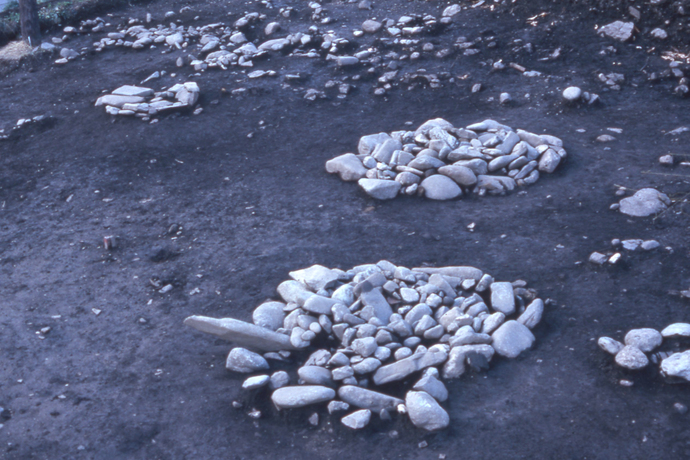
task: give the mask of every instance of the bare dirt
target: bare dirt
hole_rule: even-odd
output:
[[[457,36],[494,36],[497,47],[482,47],[479,55],[402,62],[402,71],[446,71],[456,78],[437,88],[401,85],[380,98],[372,95],[375,78],[362,78],[348,97],[304,100],[305,88],[323,89],[326,81],[367,73],[363,68],[339,70],[324,61],[273,55],[255,68],[279,70],[279,78],[248,81],[242,74],[210,70],[196,77],[175,67],[176,54],[115,49],[57,66],[47,57],[34,58],[2,77],[0,122],[11,136],[0,142],[0,362],[2,418],[0,459],[91,459],[284,458],[288,459],[445,458],[680,459],[690,456],[689,416],[674,412],[673,403],[690,404],[687,386],[667,384],[653,367],[638,373],[623,372],[595,344],[602,334],[621,339],[626,330],[690,320],[687,301],[668,293],[689,288],[690,242],[686,204],[690,167],[661,168],[657,157],[671,152],[684,161],[690,133],[666,134],[679,126],[690,126],[688,101],[672,94],[677,78],[649,82],[647,73],[669,69],[660,52],[686,50],[685,17],[644,7],[635,42],[622,44],[596,36],[595,26],[628,16],[614,7],[593,12],[581,4],[522,3],[469,9],[429,40],[453,43]],[[403,418],[352,433],[321,407],[319,427],[306,423],[313,410],[276,413],[264,393],[252,396],[241,390],[242,378],[223,369],[229,344],[182,327],[183,318],[194,314],[250,320],[252,308],[270,297],[289,271],[317,263],[343,269],[383,259],[402,265],[474,265],[503,280],[525,279],[543,297],[555,300],[536,329],[536,346],[516,360],[496,359],[489,371],[448,382],[451,428],[436,434],[421,433]],[[323,170],[327,159],[355,149],[360,135],[415,126],[439,116],[461,126],[490,117],[512,126],[562,137],[570,156],[558,171],[518,193],[500,197],[468,197],[452,202],[434,202],[415,197],[378,202]],[[200,84],[202,114],[165,116],[153,125],[135,119],[111,117],[92,105],[102,91],[137,82],[161,68],[180,75],[155,82],[159,87],[190,79]],[[325,3],[344,35],[370,17],[395,17],[412,12],[440,14],[446,4],[380,1],[371,12],[346,3]],[[610,210],[618,184],[632,190],[654,186],[677,200],[671,210],[655,218],[631,218]],[[271,20],[278,12],[252,2],[192,4],[193,10],[177,17],[189,25],[234,20],[247,11],[264,11]],[[591,251],[610,251],[611,238],[657,239],[663,246],[658,251],[625,253],[621,264],[596,268],[586,262]],[[111,12],[110,23],[179,9],[187,4],[173,0]],[[601,95],[601,105],[564,106],[559,93],[572,84]],[[513,70],[492,71],[488,59],[516,62],[544,76],[530,79]],[[598,72],[626,74],[620,91],[607,91],[597,77]],[[672,16],[667,43],[651,40],[647,32]],[[290,27],[311,26],[307,4],[289,2],[298,12]],[[307,81],[281,89],[283,76],[291,71],[309,74]],[[18,119],[47,114],[45,121],[10,130]],[[70,48],[90,47],[95,38],[84,36],[71,40]],[[515,38],[534,44],[534,53],[513,50]],[[104,236],[117,235],[119,246],[110,252],[102,245]],[[150,281],[173,284],[173,290],[161,295]],[[507,90],[514,103],[500,106],[497,95]],[[617,138],[603,145],[594,139],[605,132]],[[254,407],[264,415],[256,422],[245,415]],[[228,94],[239,86],[251,89],[242,97]],[[485,89],[473,95],[468,88],[479,81]],[[559,58],[539,61],[561,47]],[[631,388],[618,385],[621,378],[635,382]],[[37,330],[51,327],[41,340]]]

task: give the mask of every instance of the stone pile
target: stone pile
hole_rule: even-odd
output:
[[[358,154],[347,153],[326,162],[326,170],[330,173],[338,173],[341,179],[347,181],[358,181],[360,186],[368,195],[381,200],[394,198],[399,194],[424,196],[436,200],[447,200],[461,197],[464,193],[491,194],[504,194],[518,187],[535,183],[542,173],[552,173],[567,156],[561,139],[545,134],[537,135],[520,129],[516,130],[490,119],[461,128],[456,128],[446,120],[438,118],[426,122],[414,131],[398,131],[368,135],[361,138],[358,147]]]
[[[327,403],[329,413],[353,411],[341,419],[344,425],[356,430],[365,427],[374,414],[387,421],[394,413],[407,414],[416,427],[431,431],[444,428],[449,424],[449,416],[440,404],[447,400],[448,392],[442,380],[459,378],[470,368],[477,370],[486,369],[495,354],[513,359],[532,346],[535,339],[531,331],[540,321],[545,303],[522,281],[500,282],[477,268],[462,266],[437,268],[425,267],[409,269],[382,260],[376,264],[362,265],[346,271],[316,265],[289,273],[292,279],[279,284],[277,290],[283,301],[267,301],[253,310],[253,324],[230,318],[218,319],[199,316],[188,317],[184,324],[235,343],[227,358],[226,367],[235,372],[256,374],[245,381],[242,387],[252,390],[268,387],[277,410]],[[296,378],[283,370],[268,372],[273,367],[298,356],[297,351],[312,351],[298,370]],[[401,385],[404,399],[380,392],[377,388],[395,382]]]
[[[638,370],[647,367],[650,363],[659,364],[662,376],[683,381],[690,381],[690,350],[680,351],[663,351],[656,353],[652,353],[659,348],[665,340],[675,339],[686,340],[690,337],[690,323],[673,323],[660,332],[651,328],[632,329],[624,336],[624,344],[610,337],[599,337],[598,344],[601,349],[615,357],[615,364],[630,370]]]
[[[111,115],[133,116],[147,120],[152,116],[157,114],[183,110],[192,108],[198,100],[200,90],[196,82],[187,82],[174,85],[166,90],[156,92],[150,88],[127,85],[118,88],[111,93],[99,97],[95,103],[96,107],[104,106],[107,113]],[[197,113],[202,109],[198,108],[194,112]]]

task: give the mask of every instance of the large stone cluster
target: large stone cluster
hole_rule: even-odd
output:
[[[519,129],[515,131],[510,127],[489,119],[461,128],[456,128],[448,121],[438,118],[426,122],[414,131],[398,131],[368,135],[361,138],[358,147],[358,154],[347,153],[326,162],[326,171],[337,174],[345,181],[358,181],[360,186],[368,195],[381,200],[394,198],[399,194],[424,196],[436,200],[448,200],[460,197],[465,193],[473,192],[479,194],[504,194],[518,187],[535,183],[542,173],[553,173],[567,155],[561,139],[545,134],[538,135]]]
[[[270,388],[272,400],[278,410],[327,403],[329,413],[356,409],[341,420],[343,424],[355,430],[366,426],[373,413],[388,421],[394,413],[408,414],[414,426],[431,431],[444,428],[449,424],[449,416],[440,404],[448,399],[448,392],[441,380],[458,378],[470,368],[478,371],[487,368],[495,354],[512,359],[531,346],[535,339],[531,331],[541,320],[545,304],[524,281],[500,282],[477,268],[462,266],[437,268],[425,267],[410,269],[382,261],[376,264],[362,265],[347,271],[317,265],[290,273],[291,279],[280,284],[277,289],[283,301],[267,301],[253,310],[253,324],[229,318],[219,319],[197,316],[188,317],[184,324],[236,343],[227,358],[226,367],[234,372],[258,374],[248,378],[242,386],[247,389]],[[272,365],[279,366],[306,351],[313,351],[297,372],[297,379],[283,370],[268,373]],[[405,385],[399,390],[404,400],[375,389],[394,382]]]
[[[660,365],[660,371],[663,376],[669,378],[690,381],[690,350],[680,351],[664,351],[653,353],[662,346],[664,340],[676,339],[687,340],[690,336],[690,323],[675,323],[666,327],[660,332],[652,328],[631,329],[625,336],[623,343],[609,337],[599,337],[598,344],[601,349],[615,357],[615,364],[630,370],[638,370],[647,367],[652,362]]]

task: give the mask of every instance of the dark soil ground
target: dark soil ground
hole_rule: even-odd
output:
[[[595,344],[600,335],[621,339],[626,330],[690,320],[689,303],[670,293],[690,286],[690,240],[684,195],[690,191],[690,167],[661,168],[656,159],[665,153],[686,154],[690,133],[669,136],[666,132],[690,124],[687,101],[671,93],[678,80],[648,81],[645,72],[667,70],[661,51],[684,51],[684,17],[644,7],[636,42],[622,44],[598,37],[593,27],[628,17],[616,8],[594,11],[561,3],[518,4],[464,10],[435,40],[454,42],[457,36],[495,35],[498,45],[475,56],[403,63],[408,72],[415,65],[469,76],[437,89],[396,87],[385,98],[375,97],[366,79],[345,99],[304,100],[302,90],[363,71],[340,71],[322,61],[273,56],[256,67],[312,75],[299,92],[281,88],[282,78],[247,82],[238,74],[211,70],[192,78],[201,86],[203,114],[162,117],[157,124],[108,116],[92,104],[102,91],[137,83],[155,70],[184,73],[174,66],[175,55],[119,49],[93,54],[59,68],[48,58],[36,58],[2,77],[0,122],[7,127],[22,118],[49,114],[48,120],[16,129],[0,145],[0,405],[5,409],[0,434],[0,459],[247,459],[251,458],[330,459],[398,458],[537,459],[681,459],[690,456],[689,416],[674,412],[673,403],[690,404],[687,386],[666,383],[653,366],[638,374],[621,371]],[[294,270],[317,263],[343,269],[384,259],[406,266],[474,264],[502,280],[523,279],[554,302],[536,331],[536,346],[516,360],[497,359],[487,373],[468,375],[448,383],[451,427],[437,434],[424,434],[402,418],[352,433],[320,407],[321,425],[308,425],[309,410],[277,414],[264,395],[249,396],[241,388],[242,378],[223,369],[229,344],[183,327],[183,318],[196,314],[244,319]],[[324,161],[355,148],[360,135],[415,126],[436,116],[461,126],[490,117],[512,126],[562,137],[570,157],[558,171],[521,192],[501,197],[467,197],[455,202],[433,202],[414,197],[376,203],[356,187],[324,172]],[[630,218],[610,209],[618,185],[632,190],[655,186],[678,201],[658,218]],[[325,4],[337,23],[353,29],[368,17],[393,17],[412,12],[440,13],[446,4],[380,1],[371,12],[346,3]],[[236,2],[194,4],[184,23],[201,24],[240,17],[244,11],[265,11],[271,20],[278,13],[255,4]],[[663,249],[645,253],[627,253],[617,266],[594,267],[586,262],[591,251],[610,251],[612,238],[658,239]],[[559,92],[573,83],[601,95],[601,105],[564,107]],[[182,8],[187,3],[173,0],[112,12],[111,22]],[[491,73],[486,59],[514,61],[545,75],[527,79],[511,69]],[[606,91],[595,75],[616,71],[627,76],[620,91]],[[672,18],[667,43],[648,39],[650,27],[664,26],[663,17]],[[517,37],[534,44],[533,54],[514,52],[509,43]],[[292,24],[311,24],[305,3],[289,2],[301,13]],[[150,284],[152,277],[175,286],[162,295]],[[117,234],[120,246],[107,252],[101,239]],[[255,88],[239,98],[222,92],[244,86]],[[513,94],[514,103],[502,106],[496,101],[503,90]],[[618,140],[601,145],[593,140],[601,133],[613,134]],[[93,37],[73,39],[71,47],[90,47]],[[246,416],[253,406],[265,413],[257,422]],[[538,61],[561,46],[559,59]],[[468,88],[480,81],[485,90],[472,95]],[[616,54],[598,55],[605,46],[615,46]],[[43,326],[52,328],[43,340],[36,334]],[[619,385],[620,378],[634,381],[632,388]],[[233,409],[233,400],[243,401],[244,409]],[[623,135],[606,131],[607,127],[622,128]]]

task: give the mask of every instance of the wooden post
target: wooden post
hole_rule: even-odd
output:
[[[41,42],[40,26],[39,21],[37,1],[35,0],[19,0],[20,19],[21,27],[21,33],[23,40],[29,43],[33,47],[38,46]]]

